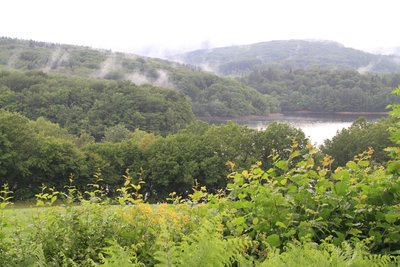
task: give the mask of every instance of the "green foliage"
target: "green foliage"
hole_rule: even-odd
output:
[[[387,107],[391,108],[390,115],[394,120],[394,123],[390,129],[391,133],[391,140],[397,144],[400,144],[400,120],[399,122],[400,114],[400,105],[398,104],[392,104]],[[400,173],[400,148],[397,146],[393,146],[395,147],[388,147],[385,151],[389,152],[392,159],[388,164],[387,168],[388,172],[389,172],[395,175],[399,175]],[[393,94],[398,95],[400,94],[400,86],[398,86],[393,92]]]
[[[38,117],[35,121],[30,120],[29,123],[30,127],[32,127],[36,134],[37,134],[44,137],[53,137],[55,138],[69,140],[74,141],[75,139],[74,135],[69,134],[67,130],[64,128],[60,127],[60,125],[49,121],[42,117]]]
[[[183,131],[157,140],[145,153],[146,160],[143,166],[145,173],[144,179],[148,187],[156,191],[149,193],[158,200],[166,198],[170,192],[175,192],[179,195],[187,196],[191,190],[196,178],[200,186],[206,186],[212,193],[226,186],[226,177],[229,173],[226,163],[233,160],[239,168],[249,168],[253,162],[261,159],[267,167],[271,163],[268,156],[274,147],[277,153],[283,157],[287,154],[286,149],[290,148],[292,137],[299,141],[301,148],[305,147],[306,141],[303,132],[285,124],[273,123],[264,131],[256,131],[230,122],[220,126],[207,126],[201,123],[192,125]]]
[[[257,67],[239,79],[248,86],[256,88],[259,92],[277,97],[279,101],[281,110],[285,112],[302,110],[316,112],[384,112],[386,107],[389,103],[398,102],[398,96],[394,99],[390,95],[392,88],[400,82],[399,73],[387,74],[379,74],[373,73],[361,74],[357,71],[340,69],[327,70],[325,69],[293,70],[280,70],[275,68],[263,67]]]
[[[3,183],[8,183],[15,192],[17,198],[25,197],[25,198],[33,197],[40,184],[45,183],[51,186],[61,186],[65,184],[65,180],[71,173],[84,176],[87,171],[93,172],[87,169],[83,153],[75,146],[73,137],[69,135],[57,125],[53,124],[42,119],[33,122],[19,114],[0,110],[0,181]],[[34,188],[24,197],[23,189],[29,188]]]
[[[117,189],[116,191],[117,191],[119,195],[117,198],[118,202],[120,205],[127,204],[135,204],[142,203],[143,201],[143,196],[140,192],[142,188],[142,186],[141,185],[145,183],[140,177],[138,182],[136,184],[132,182],[132,177],[129,176],[129,172],[127,169],[126,175],[123,176],[125,181],[122,187]]]
[[[13,196],[13,192],[9,189],[9,187],[7,183],[3,184],[1,189],[0,192],[0,210],[3,209],[4,209],[9,205],[11,204],[10,200],[14,198]]]
[[[295,140],[283,156],[276,152],[270,155],[271,165],[266,169],[262,168],[262,162],[258,162],[248,170],[235,171],[234,162],[227,162],[228,167],[234,171],[228,176],[229,182],[226,189],[214,194],[207,192],[205,187],[196,185],[188,200],[178,200],[175,205],[153,205],[143,204],[140,183],[132,183],[132,179],[127,173],[124,186],[116,190],[119,194],[115,200],[120,206],[106,206],[109,201],[105,196],[105,187],[99,174],[95,175],[95,182],[88,185],[85,194],[90,197],[89,201],[76,197],[77,203],[73,206],[55,207],[39,210],[22,235],[15,235],[10,224],[4,224],[2,249],[6,257],[0,257],[0,264],[5,266],[26,265],[35,263],[50,266],[102,266],[112,266],[116,264],[123,266],[329,266],[396,266],[399,259],[395,255],[398,250],[400,187],[398,177],[384,171],[383,167],[370,165],[371,152],[362,153],[354,160],[335,170],[331,168],[332,158],[328,156],[318,163],[318,150],[309,144],[304,147]],[[58,192],[44,192],[47,188],[43,186],[43,192],[37,196],[50,204]],[[77,196],[71,177],[70,185],[66,187],[68,195]]]
[[[182,95],[170,90],[165,90],[147,85],[143,86],[137,86],[128,82],[116,82],[79,78],[55,76],[48,76],[43,73],[31,72],[22,73],[14,71],[0,71],[0,88],[7,88],[6,92],[1,89],[0,94],[4,101],[0,102],[0,108],[19,112],[32,119],[43,117],[67,129],[70,133],[77,134],[84,132],[91,134],[99,140],[103,137],[107,128],[111,137],[112,126],[123,125],[131,131],[137,128],[163,133],[177,131],[194,119],[190,104]],[[40,118],[33,126],[43,132],[53,127],[52,131],[56,132],[56,126],[47,125]],[[30,82],[24,82],[25,78]]]
[[[334,166],[343,166],[356,155],[371,148],[374,152],[372,159],[375,162],[384,163],[390,159],[384,149],[394,145],[394,143],[390,141],[390,132],[391,122],[383,120],[376,123],[368,123],[363,119],[359,119],[353,123],[351,127],[343,129],[339,132],[330,140],[325,140],[324,144],[321,149],[322,152],[331,156],[335,159]]]
[[[94,178],[93,183],[89,183],[87,186],[88,190],[83,193],[87,196],[89,202],[94,203],[99,203],[103,201],[105,197],[106,193],[105,185],[104,185],[100,170],[99,170],[94,174]]]
[[[348,162],[345,167],[340,167],[335,170],[330,169],[332,159],[328,157],[319,164],[315,161],[316,149],[309,145],[307,154],[296,153],[298,144],[294,144],[288,160],[273,157],[275,162],[274,167],[266,170],[261,170],[261,162],[253,166],[249,171],[235,172],[229,176],[231,182],[226,186],[230,191],[224,209],[232,209],[233,218],[225,224],[233,235],[241,235],[246,232],[261,243],[265,242],[274,247],[280,247],[293,237],[299,239],[308,236],[315,240],[321,240],[331,235],[334,236],[333,242],[338,245],[346,239],[358,239],[370,237],[374,240],[370,247],[378,251],[393,251],[399,249],[396,239],[399,237],[398,219],[397,215],[399,199],[399,181],[390,175],[386,175],[382,168],[370,166],[370,160],[372,153],[366,152],[359,155],[356,160]],[[302,160],[297,162],[296,159],[301,156]]]
[[[256,266],[265,267],[271,266],[276,267],[283,266],[306,266],[315,267],[322,266],[326,267],[330,266],[334,267],[345,266],[396,266],[398,262],[395,257],[387,255],[372,255],[367,252],[367,247],[366,242],[360,242],[354,247],[345,242],[340,246],[335,246],[325,241],[320,245],[315,243],[307,242],[302,243],[298,242],[291,243],[286,247],[284,252],[280,253],[275,250],[271,250],[267,259]]]
[[[118,266],[123,267],[142,267],[146,266],[138,261],[135,254],[130,251],[127,249],[120,246],[117,242],[113,241],[111,241],[109,246],[104,248],[102,253],[106,255],[103,259],[104,263],[95,266],[112,267]]]
[[[130,137],[131,133],[124,125],[119,124],[105,129],[104,137],[103,141],[115,142],[119,142]]]
[[[116,194],[115,187],[124,183],[122,177],[128,168],[135,174],[133,178],[144,169],[143,180],[147,181],[144,190],[150,194],[153,200],[163,199],[171,192],[177,192],[180,196],[191,190],[194,180],[198,178],[199,184],[215,191],[225,185],[225,178],[228,173],[226,166],[228,160],[235,161],[238,166],[245,168],[258,159],[268,162],[267,154],[275,147],[280,155],[285,155],[285,149],[290,147],[291,138],[295,137],[304,146],[304,133],[289,126],[282,124],[271,124],[265,132],[259,132],[231,123],[220,126],[208,126],[204,123],[193,124],[185,130],[165,137],[142,131],[137,129],[126,138],[118,142],[94,142],[82,135],[78,138],[71,135],[58,125],[41,118],[35,121],[30,121],[21,115],[0,110],[1,127],[0,146],[2,150],[0,176],[1,180],[10,184],[16,193],[17,199],[32,198],[41,184],[61,190],[71,174],[76,182],[76,189],[85,187],[94,172],[100,168],[105,183],[109,184],[108,193],[112,195]]]
[[[104,142],[90,144],[82,148],[84,152],[92,157],[94,162],[93,164],[100,169],[107,184],[112,186],[119,183],[123,183],[122,177],[128,169],[132,171],[132,173],[139,173],[142,166],[143,166],[144,156],[138,145],[144,146],[148,144],[139,143],[143,140],[136,141],[132,139],[128,139],[118,143]]]
[[[0,165],[0,176],[3,183],[7,182],[6,178],[10,179],[8,183],[9,183],[11,187],[18,181],[22,180],[23,176],[29,174],[29,167],[28,163],[35,150],[36,150],[34,134],[28,125],[28,120],[19,114],[7,112],[0,110],[0,158],[1,156]]]
[[[9,190],[8,184],[3,184],[0,191],[0,264],[6,257],[3,256],[7,250],[9,245],[7,240],[6,237],[5,229],[9,224],[10,223],[7,219],[7,217],[5,213],[5,208],[11,204],[10,200],[13,199],[13,192]]]
[[[44,185],[42,185],[41,188],[41,192],[35,195],[36,199],[37,200],[36,205],[40,207],[47,206],[52,206],[55,202],[57,199],[60,192],[56,191],[54,187],[52,188],[50,188]]]
[[[272,102],[274,101],[268,96],[262,95],[252,88],[231,79],[218,77],[209,73],[199,72],[178,71],[173,74],[172,79],[177,88],[184,94],[190,97],[192,101],[194,113],[198,116],[222,116],[233,117],[253,114],[254,115],[266,115],[270,112],[276,111]]]
[[[62,194],[66,200],[66,204],[69,205],[70,205],[76,202],[82,201],[83,198],[81,193],[79,192],[77,188],[74,184],[74,176],[71,174],[68,178],[69,184],[63,187],[68,191],[66,193],[62,193]]]
[[[389,113],[392,118],[395,119],[395,125],[392,126],[391,131],[391,139],[398,144],[400,144],[400,120],[399,122],[400,114],[400,105],[398,104],[392,104],[387,107],[392,109],[391,110]],[[400,95],[400,86],[398,86],[392,93],[395,95]]]
[[[225,239],[222,234],[223,230],[222,226],[219,221],[221,218],[216,217],[212,221],[204,220],[201,221],[201,227],[189,235],[183,237],[182,241],[177,244],[172,243],[165,232],[159,238],[157,242],[161,249],[155,252],[155,259],[159,263],[155,265],[161,267],[174,266],[232,266],[237,262],[239,258],[244,257],[247,248],[250,247],[251,242],[241,238],[233,238]]]

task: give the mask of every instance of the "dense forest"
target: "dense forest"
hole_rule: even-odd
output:
[[[252,70],[257,67],[267,68],[292,69],[350,69],[363,71],[382,72],[392,72],[399,71],[400,67],[397,56],[389,56],[377,55],[346,47],[338,43],[330,41],[288,40],[275,41],[246,45],[217,48],[206,50],[199,50],[175,56],[178,59],[186,63],[199,66],[203,66],[216,72],[226,75],[239,75]]]
[[[400,70],[396,56],[385,56],[371,54],[348,48],[333,42],[291,40],[289,41],[275,41],[244,46],[237,46],[196,51],[177,56],[182,61],[212,70],[223,75],[234,76],[239,81],[274,99],[278,104],[278,109],[283,112],[298,111],[327,112],[382,112],[389,103],[398,101],[389,96],[392,89],[400,83],[400,75],[396,72]]]
[[[17,113],[0,110],[0,149],[1,153],[0,174],[0,183],[8,183],[15,192],[17,199],[31,198],[42,183],[61,189],[72,175],[76,180],[78,186],[82,187],[91,181],[95,173],[101,176],[109,186],[109,195],[115,195],[114,187],[123,183],[123,176],[128,169],[135,178],[141,177],[146,184],[143,189],[152,201],[163,199],[172,191],[184,195],[190,192],[195,179],[202,185],[213,191],[226,186],[226,177],[229,173],[226,162],[234,162],[238,169],[250,168],[253,163],[259,160],[266,167],[271,166],[273,160],[270,155],[287,157],[293,140],[297,141],[299,150],[304,150],[308,142],[302,131],[286,124],[271,123],[265,131],[257,131],[232,123],[219,126],[211,126],[201,122],[194,122],[178,132],[163,136],[137,129],[131,132],[121,124],[107,128],[101,142],[96,142],[94,138],[85,132],[78,136],[69,133],[66,129],[41,117],[31,120]],[[371,124],[364,121],[358,121],[350,128],[341,132],[331,140],[327,140],[318,157],[322,158],[326,152],[335,158],[334,166],[339,166],[352,159],[354,155],[370,148],[375,150],[372,161],[378,163],[383,163],[389,160],[387,153],[382,150],[395,144],[388,139],[391,122],[383,121],[378,124]]]
[[[150,84],[160,87],[175,89],[185,95],[192,103],[194,113],[199,116],[221,116],[266,115],[275,109],[273,101],[266,95],[259,94],[256,90],[230,78],[220,77],[211,73],[202,71],[196,67],[183,65],[165,60],[143,57],[130,54],[116,53],[106,50],[98,50],[85,47],[54,44],[42,42],[20,40],[2,37],[0,41],[0,65],[9,68],[24,70],[41,70],[47,73],[55,73],[72,76],[95,77],[111,80],[124,80],[133,82],[138,85],[145,84]]]
[[[16,71],[0,70],[0,107],[7,110],[19,112],[32,119],[43,117],[65,128],[72,134],[79,134],[86,133],[100,140],[104,135],[108,128],[121,125],[130,130],[138,128],[159,133],[173,132],[183,128],[194,119],[190,103],[182,95],[175,91],[162,89],[149,85],[143,85],[139,86],[126,81],[109,81],[97,79],[82,78],[48,75],[39,71],[20,72]]]
[[[214,190],[224,185],[228,170],[225,165],[228,160],[234,160],[239,167],[250,167],[255,160],[267,160],[265,152],[274,149],[283,155],[286,148],[290,147],[291,139],[296,137],[304,147],[307,142],[301,131],[284,124],[273,124],[266,131],[260,132],[231,123],[223,126],[210,126],[201,122],[190,124],[186,129],[165,137],[137,129],[132,131],[118,125],[107,129],[101,142],[95,142],[94,138],[86,133],[79,136],[72,135],[65,129],[40,117],[35,120],[30,120],[20,114],[0,110],[0,128],[1,132],[0,149],[1,153],[0,182],[9,184],[16,193],[17,198],[32,198],[35,189],[42,183],[62,188],[70,175],[74,176],[80,185],[86,185],[92,178],[94,173],[100,170],[104,179],[109,186],[121,184],[124,173],[129,169],[133,176],[142,171],[148,194],[155,199],[163,198],[173,191],[183,194],[191,190],[194,179]]]
[[[261,93],[270,95],[276,98],[280,104],[281,111],[293,111],[304,110],[318,112],[360,112],[364,111],[377,112],[385,111],[386,106],[391,103],[399,101],[398,97],[389,94],[400,82],[400,74],[396,73],[381,74],[373,73],[360,74],[359,72],[351,70],[328,70],[320,69],[298,70],[283,70],[258,67],[246,74],[240,77],[239,80],[247,85],[257,89]]]
[[[199,66],[184,65],[164,60],[77,46],[55,44],[6,38],[0,38],[0,64],[6,68],[14,68],[22,70],[40,70],[46,73],[54,73],[71,76],[94,77],[110,80],[130,81],[138,85],[148,84],[181,92],[192,104],[193,113],[197,116],[214,116],[235,117],[247,115],[266,115],[272,112],[284,112],[304,110],[316,112],[383,112],[391,100],[388,93],[400,82],[400,75],[393,73],[383,73],[387,71],[397,71],[398,67],[393,57],[375,55],[344,47],[336,43],[304,41],[284,41],[258,44],[247,46],[216,49],[211,52],[198,51],[187,55],[182,60]],[[220,61],[221,66],[232,65],[223,74],[234,74],[235,78],[220,76],[200,70],[202,66],[211,65]],[[243,63],[226,62],[229,60],[239,60]],[[383,68],[364,67],[370,64]],[[382,71],[378,73],[370,71]]]

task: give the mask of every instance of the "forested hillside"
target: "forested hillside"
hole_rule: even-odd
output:
[[[332,112],[382,112],[390,102],[397,102],[398,98],[390,98],[390,91],[400,83],[400,70],[399,59],[395,56],[388,56],[376,55],[345,47],[337,43],[331,42],[295,40],[277,41],[240,46],[236,46],[194,51],[176,57],[184,62],[212,70],[221,75],[233,76],[239,81],[277,100],[279,110],[284,112],[293,111]]]
[[[256,88],[261,93],[271,95],[278,99],[282,111],[293,111],[304,110],[318,112],[360,112],[364,111],[375,112],[385,111],[385,108],[388,104],[399,101],[399,98],[390,94],[393,88],[400,84],[400,73],[386,74],[369,73],[361,74],[357,71],[349,70],[326,70],[322,69],[294,70],[282,70],[274,68],[264,67],[256,67],[251,71],[237,79],[249,86]]]
[[[190,102],[182,95],[176,91],[163,89],[149,85],[136,85],[127,81],[109,81],[100,79],[72,77],[46,74],[40,71],[30,71],[22,72],[18,71],[0,70],[0,108],[21,113],[31,119],[43,117],[63,127],[73,134],[79,134],[86,133],[93,136],[98,140],[104,137],[105,132],[111,127],[121,125],[129,130],[133,130],[137,128],[158,133],[171,133],[183,128],[194,119]]]
[[[67,75],[102,78],[112,80],[127,80],[139,85],[146,84],[175,89],[185,95],[192,103],[194,114],[201,116],[227,116],[256,115],[265,115],[274,110],[276,103],[266,95],[259,94],[256,90],[232,79],[219,77],[214,74],[202,71],[198,68],[171,62],[165,60],[143,57],[131,54],[117,53],[106,50],[98,50],[85,47],[55,44],[6,38],[0,38],[0,65],[9,68],[24,70],[41,70],[47,73],[51,72]]]
[[[26,70],[40,70],[46,73],[56,73],[65,75],[130,81],[138,85],[149,84],[181,92],[192,104],[193,113],[197,116],[218,116],[235,117],[247,115],[266,115],[272,112],[283,112],[303,110],[318,112],[382,112],[391,101],[389,93],[400,81],[400,74],[368,72],[369,71],[395,71],[400,70],[393,57],[375,55],[344,47],[336,43],[330,42],[302,41],[277,41],[246,46],[223,48],[210,51],[197,51],[183,55],[185,61],[200,66],[184,65],[164,60],[77,46],[55,44],[6,38],[0,38],[0,64],[6,68]],[[218,66],[220,74],[235,74],[235,78],[218,76],[209,72],[201,71],[201,64],[214,67]]]
[[[198,50],[174,57],[186,63],[203,67],[225,75],[236,74],[241,74],[250,70],[257,66],[281,68],[282,69],[303,69],[324,68],[349,69],[365,71],[391,72],[400,70],[399,58],[394,56],[375,55],[351,48],[347,48],[338,43],[327,41],[286,40],[282,41],[275,41],[246,45],[217,48],[206,50]]]

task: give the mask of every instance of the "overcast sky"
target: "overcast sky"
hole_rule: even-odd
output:
[[[1,0],[0,36],[12,37],[59,43],[74,44],[156,56],[166,52],[177,52],[202,48],[252,43],[272,40],[295,39],[320,39],[337,41],[348,47],[369,50],[381,47],[389,47],[400,46],[400,0],[394,0],[267,0],[112,0]]]

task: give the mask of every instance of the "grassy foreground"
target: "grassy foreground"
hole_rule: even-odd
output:
[[[288,243],[282,250],[268,245],[262,253],[262,258],[253,254],[259,244],[243,236],[225,238],[221,214],[213,214],[204,203],[194,206],[186,204],[173,205],[165,204],[153,205],[141,203],[134,206],[114,206],[95,203],[86,203],[80,206],[66,207],[52,207],[8,209],[2,211],[3,220],[2,237],[2,259],[1,266],[191,266],[247,266],[399,266],[395,257],[372,254],[368,251],[368,240],[353,244],[344,241],[339,247],[332,244],[332,239],[328,238],[319,244],[306,239],[302,242],[294,240]]]

